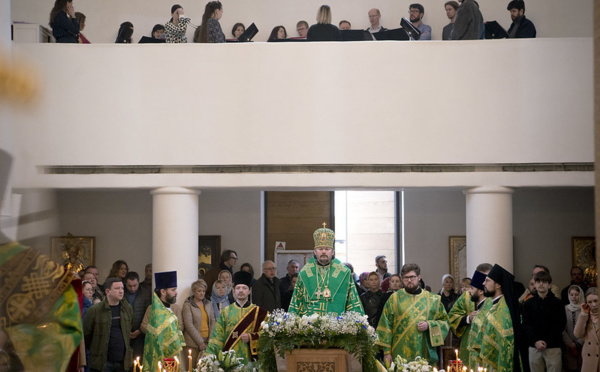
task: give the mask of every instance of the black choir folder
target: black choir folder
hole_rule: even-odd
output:
[[[138,44],[139,43],[166,43],[166,40],[164,39],[158,39],[150,37],[144,36],[139,40]]]
[[[509,36],[506,30],[496,21],[487,21],[485,24],[485,39],[499,39],[508,38]]]
[[[373,40],[370,33],[368,31],[362,30],[340,30],[342,35],[342,40],[345,41],[354,41]]]
[[[252,23],[244,32],[238,39],[238,41],[243,42],[250,42],[253,38],[258,32],[259,31],[255,24],[256,23]]]
[[[409,40],[409,36],[405,30],[404,28],[396,28],[398,29],[393,29],[385,31],[381,31],[376,33],[373,33],[373,35],[376,39],[377,40]]]

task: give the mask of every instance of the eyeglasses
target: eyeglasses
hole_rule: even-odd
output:
[[[417,279],[418,277],[419,276],[414,276],[414,275],[412,276],[403,276],[402,279],[406,281],[412,281]]]

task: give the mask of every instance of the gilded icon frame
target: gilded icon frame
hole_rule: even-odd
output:
[[[68,232],[68,236],[59,236],[51,237],[51,257],[55,262],[59,263],[68,269],[77,273],[85,268],[85,267],[94,265],[95,241],[95,236],[74,236]]]
[[[466,258],[467,248],[466,236],[449,236],[449,266],[450,268],[449,273],[454,277],[454,285],[456,293],[460,293],[460,285],[462,279],[468,277],[466,265],[467,262]]]
[[[203,277],[211,268],[218,267],[220,262],[221,248],[221,236],[219,235],[198,236],[198,277]]]

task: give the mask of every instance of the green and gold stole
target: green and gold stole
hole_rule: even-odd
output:
[[[71,357],[82,339],[82,325],[78,297],[71,284],[73,273],[65,272],[64,268],[36,250],[23,246],[16,241],[0,246],[0,327],[6,331],[26,371],[65,371]]]

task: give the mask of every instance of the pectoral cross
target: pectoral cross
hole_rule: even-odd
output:
[[[315,293],[317,296],[317,300],[319,300],[321,295],[325,294],[324,293],[324,291],[323,293],[319,287],[318,289]]]

